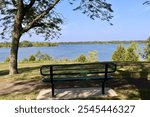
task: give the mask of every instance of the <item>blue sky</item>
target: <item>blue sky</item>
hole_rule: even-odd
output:
[[[58,39],[54,40],[52,40],[57,42],[68,41],[104,41],[121,40],[119,41],[126,40],[143,40],[147,39],[150,35],[150,28],[149,30],[150,24],[150,6],[144,5],[141,4],[146,0],[107,0],[107,2],[111,3],[114,11],[113,14],[114,18],[111,21],[112,24],[113,22],[113,26],[109,25],[110,24],[106,21],[101,21],[100,19],[94,20],[92,20],[88,17],[81,13],[81,11],[75,11],[71,10],[76,7],[74,6],[73,6],[66,2],[67,0],[63,0],[56,8],[57,11],[63,15],[64,19],[64,23],[62,26],[62,32],[61,30],[62,36]],[[36,38],[35,37],[39,39],[40,37],[34,36],[29,39],[32,41],[42,41],[45,39],[39,40],[32,40]],[[21,39],[29,38],[25,36]]]

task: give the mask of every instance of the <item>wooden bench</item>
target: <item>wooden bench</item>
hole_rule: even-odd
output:
[[[108,74],[115,72],[116,70],[116,64],[115,64],[111,62],[96,62],[96,63],[72,64],[61,64],[45,65],[41,66],[40,71],[41,75],[46,76],[48,76],[48,78],[42,78],[43,82],[49,82],[51,83],[52,97],[55,97],[55,82],[72,81],[72,82],[75,81],[93,80],[100,80],[102,84],[102,94],[105,94],[105,83],[108,79],[112,79],[112,77]]]

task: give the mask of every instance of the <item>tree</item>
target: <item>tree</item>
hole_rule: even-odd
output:
[[[125,61],[126,51],[125,47],[123,45],[119,45],[114,52],[112,56],[112,60],[117,61]]]
[[[116,50],[113,54],[112,56],[112,60],[117,61],[138,61],[139,59],[138,47],[137,43],[133,42],[132,42],[127,49],[123,46],[121,45],[118,46]]]
[[[143,58],[147,60],[148,61],[150,61],[150,37],[149,37],[146,42],[144,50]]]
[[[1,17],[0,22],[2,24],[2,28],[3,32],[1,33],[1,37],[4,38],[8,38],[5,36],[9,34],[9,35],[12,39],[11,50],[10,54],[9,73],[10,75],[18,73],[17,59],[18,53],[18,49],[21,36],[26,33],[32,33],[30,32],[35,31],[36,35],[41,34],[46,37],[45,38],[45,39],[52,38],[58,38],[60,34],[60,26],[63,22],[62,18],[59,15],[54,9],[59,2],[64,0],[1,0],[4,1],[0,4],[2,4],[0,8]],[[83,14],[85,14],[91,18],[92,19],[98,18],[102,20],[105,20],[109,22],[112,17],[111,12],[113,12],[111,8],[111,4],[107,3],[106,0],[68,0],[69,3],[72,4],[76,2],[76,4],[80,4],[73,10],[81,10]]]
[[[137,43],[133,42],[132,42],[130,46],[127,48],[125,56],[125,60],[128,61],[138,61],[139,59],[139,55],[137,51],[138,50],[138,46]]]

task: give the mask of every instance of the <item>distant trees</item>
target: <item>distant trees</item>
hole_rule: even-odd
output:
[[[20,47],[32,47],[34,45],[29,41],[22,41],[19,46]]]
[[[58,43],[46,42],[31,42],[26,40],[21,42],[20,41],[19,47],[43,47],[46,46],[44,47],[54,46],[58,46]],[[1,42],[0,44],[0,48],[10,48],[11,47],[11,43],[9,42]]]
[[[133,43],[135,42],[131,43],[129,47],[126,49],[123,45],[119,45],[116,49],[112,56],[112,60],[115,61],[138,61],[139,59],[138,47],[137,43]]]

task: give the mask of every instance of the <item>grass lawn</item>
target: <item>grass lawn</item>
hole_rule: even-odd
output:
[[[8,64],[6,63],[0,63],[0,100],[8,99],[9,100],[32,100],[36,99],[37,96],[40,90],[44,88],[48,88],[51,86],[46,85],[43,83],[41,81],[42,76],[40,75],[39,70],[40,66],[45,64],[49,64],[48,62],[44,62],[42,63],[20,63],[19,66],[19,74],[10,76],[8,74]],[[125,78],[118,78],[117,80],[108,82],[108,87],[110,87],[114,89],[117,93],[118,95],[117,97],[99,98],[97,99],[137,99],[135,100],[144,99],[150,99],[150,80],[143,79]]]

